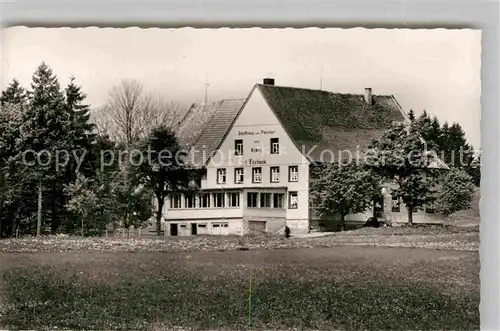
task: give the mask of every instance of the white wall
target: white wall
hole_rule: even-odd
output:
[[[255,88],[220,148],[219,152],[212,158],[207,166],[207,174],[206,189],[243,187],[247,188],[274,187],[288,187],[288,191],[298,191],[298,209],[287,209],[286,218],[300,220],[308,219],[309,200],[308,196],[309,180],[309,163],[288,135],[273,112],[269,107],[259,89]],[[299,169],[299,182],[288,182],[288,169],[289,165],[297,165]],[[234,171],[235,167],[244,167],[244,184],[234,184]],[[280,181],[276,183],[270,183],[270,166],[280,166]],[[252,167],[262,167],[262,183],[252,183]],[[279,138],[280,148],[280,154],[270,154],[270,138]],[[221,185],[216,182],[218,168],[226,168],[227,179],[225,184]],[[236,139],[243,139],[243,156],[234,156],[234,144]],[[288,207],[288,193],[285,198],[285,206]],[[262,162],[265,164],[252,164],[252,162]]]

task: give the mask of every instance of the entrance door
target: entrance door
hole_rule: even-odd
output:
[[[197,235],[197,224],[195,223],[191,223],[191,235]]]
[[[170,235],[173,236],[177,236],[178,234],[178,224],[170,224]]]

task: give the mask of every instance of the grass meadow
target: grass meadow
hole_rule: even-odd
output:
[[[477,228],[421,229],[389,229],[364,229],[315,238],[280,238],[272,237],[218,238],[210,237],[163,239],[61,238],[23,239],[0,241],[0,329],[143,330],[364,330],[368,329],[415,330],[479,330],[479,261]]]

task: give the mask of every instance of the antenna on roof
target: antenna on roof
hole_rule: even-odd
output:
[[[204,85],[205,85],[205,97],[204,102],[206,105],[208,98],[208,86],[210,85],[208,81],[208,73],[206,73],[206,77]]]
[[[318,89],[322,90],[323,73],[323,62],[321,62],[320,75],[320,88]]]
[[[321,55],[320,73],[320,90],[322,90],[323,76],[323,72],[324,58],[325,44],[323,44],[323,51]]]

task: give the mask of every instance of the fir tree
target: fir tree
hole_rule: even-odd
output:
[[[13,80],[10,84],[5,91],[3,91],[0,99],[2,107],[8,104],[14,104],[16,105],[21,104],[25,104],[27,100],[27,96],[26,91],[19,83],[17,79],[13,79]]]
[[[410,109],[409,114],[408,112],[408,117],[411,123],[413,123],[415,120],[415,114],[413,110],[414,109]]]
[[[63,197],[64,177],[64,167],[61,162],[57,163],[55,159],[56,154],[61,151],[69,151],[67,140],[70,121],[65,105],[65,99],[56,76],[46,64],[42,63],[36,70],[32,77],[31,89],[28,93],[29,97],[29,103],[26,111],[21,129],[21,138],[18,145],[20,151],[32,150],[36,152],[45,151],[41,155],[39,164],[32,154],[26,159],[30,162],[35,162],[34,166],[24,166],[25,175],[31,182],[35,182],[43,188],[44,201],[48,202],[51,230],[55,231],[59,226],[64,205]]]
[[[94,171],[92,168],[89,155],[96,140],[96,136],[94,132],[95,127],[90,121],[90,106],[83,104],[87,96],[81,91],[81,87],[75,84],[75,78],[71,77],[68,85],[65,90],[66,105],[69,117],[70,124],[68,132],[68,144],[72,152],[73,151],[78,152],[78,156],[85,152],[85,158],[84,162],[78,170],[86,176],[90,176],[94,175]],[[67,168],[73,173],[70,181],[76,180],[76,166],[74,158]]]

